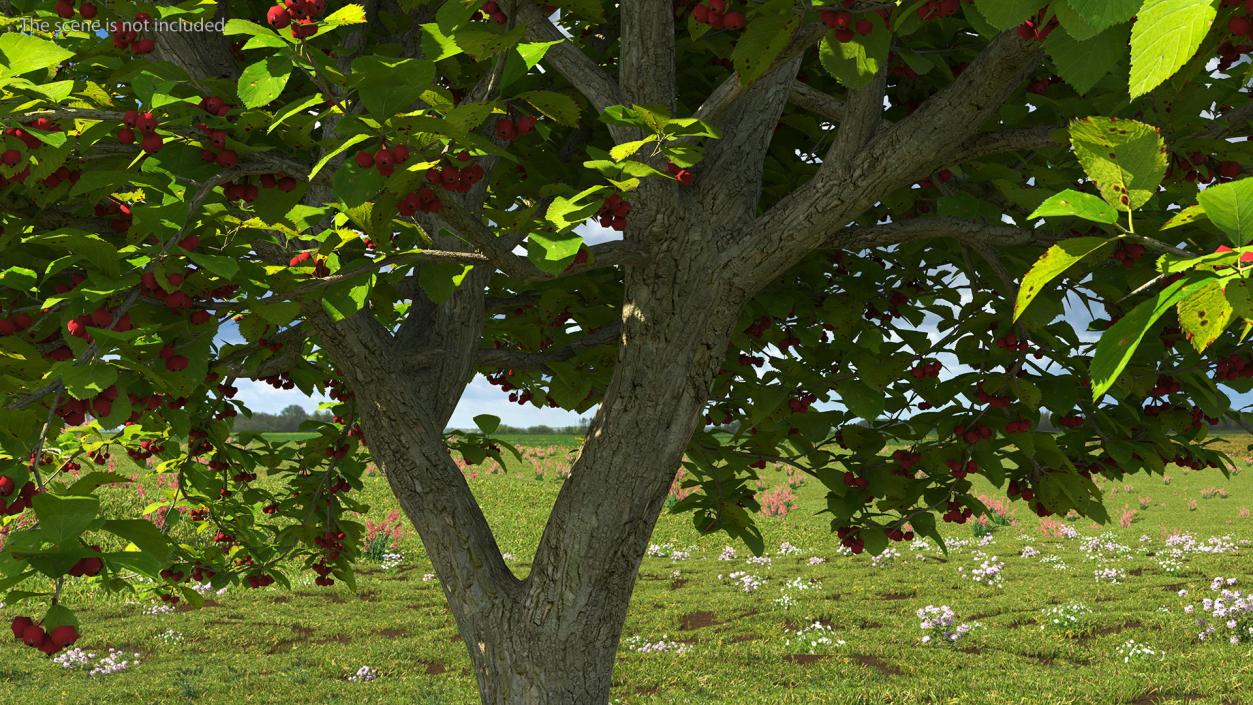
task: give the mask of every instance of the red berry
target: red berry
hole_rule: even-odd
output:
[[[159,152],[163,147],[163,140],[161,136],[154,133],[146,135],[143,139],[141,145],[143,151],[149,154],[154,154]]]
[[[287,9],[281,6],[272,6],[267,13],[267,22],[272,28],[279,29],[287,27],[291,21],[291,16]]]
[[[374,165],[374,156],[368,151],[364,150],[357,153],[355,157],[355,162],[360,168],[367,169]]]

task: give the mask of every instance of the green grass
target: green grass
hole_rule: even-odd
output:
[[[1253,703],[1253,646],[1197,641],[1195,620],[1181,609],[1204,595],[1212,576],[1237,576],[1243,590],[1253,590],[1253,519],[1240,509],[1253,506],[1253,465],[1232,478],[1171,468],[1167,476],[1103,484],[1112,516],[1135,509],[1131,525],[1099,528],[1084,520],[1070,523],[1085,538],[1107,531],[1131,552],[1115,562],[1128,576],[1121,585],[1096,582],[1096,563],[1079,550],[1082,539],[1045,538],[1034,515],[1015,505],[1012,525],[994,529],[992,545],[979,549],[972,526],[945,525],[947,539],[970,542],[944,554],[896,544],[901,556],[876,567],[867,556],[841,556],[821,514],[823,489],[811,480],[795,488],[800,508],[784,518],[762,520],[771,565],[746,565],[747,550],[740,545],[738,561],[719,561],[726,537],[697,535],[687,515],[661,517],[653,542],[691,553],[688,559],[645,558],[624,637],[683,643],[686,653],[641,654],[624,644],[619,656],[613,698],[621,704],[822,703],[1030,703]],[[411,531],[400,544],[406,562],[391,570],[363,564],[358,591],[315,587],[301,574],[294,591],[233,589],[197,610],[147,616],[145,606],[71,587],[66,596],[86,625],[80,646],[99,653],[113,647],[140,653],[140,664],[123,673],[95,677],[63,670],[16,642],[7,642],[0,663],[0,703],[146,703],[472,704],[478,701],[469,662],[437,583],[422,579],[431,566]],[[573,447],[562,438],[515,439],[529,447],[522,462],[512,462],[508,473],[479,474],[470,482],[517,573],[524,574]],[[922,646],[916,610],[928,604],[950,604],[960,620],[982,625],[951,648]],[[1179,575],[1163,571],[1164,539],[1180,529],[1203,539],[1224,534],[1245,543],[1235,554],[1186,554]],[[811,657],[790,643],[788,631],[816,621],[828,625],[845,644]],[[1046,627],[1045,608],[1072,603],[1090,607],[1090,619],[1074,634]],[[959,572],[977,566],[976,549],[1004,561],[1004,588],[977,585]],[[371,475],[366,491],[376,521],[395,506],[380,476]],[[1130,638],[1160,652],[1162,658],[1125,664],[1117,649]],[[744,570],[764,580],[759,590],[747,595],[722,575]],[[378,681],[349,683],[344,678],[365,664],[380,671]],[[800,577],[815,588],[789,591],[796,605],[777,604],[788,581]],[[767,489],[786,483],[785,473],[771,471]],[[802,548],[800,554],[780,556],[782,541]],[[1068,566],[1058,571],[1040,559],[1055,555]],[[1202,497],[1207,487],[1225,489],[1229,497]],[[1037,558],[1019,557],[1026,544],[1040,551]],[[114,503],[143,506],[141,501],[117,496]],[[828,559],[810,566],[811,555]]]

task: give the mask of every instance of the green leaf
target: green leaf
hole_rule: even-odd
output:
[[[1072,121],[1069,130],[1073,151],[1088,175],[1107,202],[1121,210],[1130,211],[1140,207],[1156,193],[1167,168],[1167,151],[1158,130],[1152,126],[1132,120],[1106,117],[1089,117]]]
[[[1127,23],[1135,14],[1144,0],[1068,0],[1064,2],[1054,2],[1050,4],[1050,10],[1055,11],[1058,20],[1065,33],[1078,41],[1085,41],[1094,37],[1112,26]]]
[[[472,269],[472,265],[438,262],[423,263],[419,270],[418,282],[420,286],[432,301],[438,305],[445,303],[450,299],[457,288]]]
[[[1111,240],[1106,238],[1092,237],[1083,237],[1065,240],[1052,246],[1033,266],[1023,278],[1014,308],[1014,321],[1018,319],[1038,294],[1043,290],[1044,286],[1063,273],[1076,263],[1107,245]]]
[[[352,61],[353,74],[362,77],[357,86],[358,93],[367,111],[379,121],[386,121],[397,113],[407,111],[417,102],[423,91],[431,86],[436,73],[433,62],[410,59],[394,59],[376,56],[361,56]]]
[[[315,106],[319,106],[324,102],[324,98],[319,94],[315,94],[310,96],[293,101],[276,113],[274,118],[267,126],[267,134],[272,132],[290,118],[296,115],[306,112]]]
[[[1246,279],[1228,280],[1224,293],[1228,302],[1233,309],[1234,315],[1253,321],[1253,283]]]
[[[569,231],[556,234],[534,233],[529,236],[527,249],[529,259],[542,269],[551,273],[558,273],[565,269],[577,254],[583,243],[582,237]]]
[[[194,263],[203,269],[219,277],[226,279],[232,279],[239,273],[239,263],[237,259],[218,255],[212,255],[186,251],[185,256]]]
[[[1115,26],[1085,41],[1078,41],[1065,32],[1052,32],[1043,45],[1057,68],[1059,76],[1072,86],[1079,95],[1087,94],[1126,55],[1129,30],[1127,26]]]
[[[756,81],[772,66],[776,59],[788,45],[801,20],[801,15],[795,12],[791,0],[771,0],[751,17],[743,33],[738,40],[732,53],[732,61],[742,85],[748,85]],[[887,34],[886,29],[881,34]]]
[[[1118,220],[1118,214],[1116,210],[1104,201],[1093,195],[1069,189],[1067,189],[1047,199],[1028,218],[1033,219],[1038,217],[1059,216],[1073,216],[1100,223],[1113,224]]]
[[[1034,17],[1042,7],[1046,4],[1047,0],[975,0],[975,6],[986,20],[998,30],[1005,30],[1013,28]]]
[[[77,399],[91,399],[116,382],[118,377],[117,368],[104,363],[88,363],[79,365],[71,361],[67,361],[59,366],[60,377],[70,395]]]
[[[596,186],[585,190],[569,198],[561,196],[555,197],[546,212],[545,218],[552,223],[561,231],[575,227],[599,211],[604,199],[601,195],[606,187]]]
[[[473,419],[476,425],[483,433],[489,435],[496,432],[499,427],[501,421],[499,417],[488,414],[475,415]]]
[[[20,291],[32,291],[36,289],[38,282],[38,274],[33,270],[18,266],[12,266],[0,273],[0,283],[9,288]]]
[[[133,520],[110,520],[105,522],[101,528],[130,542],[140,551],[146,555],[162,563],[168,563],[170,559],[172,548],[170,541],[167,537],[156,525],[149,521],[141,519]]]
[[[248,20],[238,19],[229,19],[224,26],[223,34],[227,36],[241,35],[256,36],[277,36],[274,31],[266,27]]]
[[[1216,17],[1215,0],[1146,0],[1138,12],[1131,36],[1131,69],[1129,86],[1130,94],[1133,99],[1149,92],[1165,81],[1193,57]]]
[[[324,155],[315,165],[311,171],[308,178],[311,180],[334,158],[348,149],[360,143],[370,139],[370,135],[365,133],[360,133],[350,137],[342,142],[333,150]]]
[[[1203,207],[1205,214],[1212,223],[1225,232],[1236,247],[1242,247],[1253,239],[1253,178],[1245,178],[1240,180],[1212,186],[1198,193],[1197,198],[1199,205]]]
[[[1205,217],[1205,213],[1204,208],[1199,205],[1192,205],[1180,211],[1170,218],[1159,230],[1166,230],[1191,224],[1200,220]]]
[[[526,29],[524,25],[519,24],[506,33],[477,27],[464,27],[457,30],[454,34],[458,46],[477,61],[482,61],[511,48],[518,43],[524,37]]]
[[[1181,327],[1196,350],[1202,352],[1217,339],[1232,321],[1234,310],[1227,298],[1220,281],[1213,281],[1179,302],[1176,308]]]
[[[116,248],[97,234],[73,230],[63,230],[55,233],[28,238],[22,241],[53,247],[64,250],[72,260],[89,262],[101,271],[111,276],[120,275],[120,258]],[[145,209],[136,209],[136,221],[139,221],[138,213]]]
[[[361,311],[374,283],[375,277],[372,275],[362,280],[356,281],[351,280],[336,284],[327,288],[320,299],[323,309],[330,315],[331,319],[337,321],[342,320]]]
[[[562,43],[561,39],[556,41],[523,43],[516,46],[516,51],[523,60],[528,71],[536,66],[543,58],[551,47]]]
[[[257,108],[267,105],[279,97],[286,85],[294,67],[290,59],[281,55],[272,55],[245,68],[238,79],[237,92],[245,108]]]
[[[650,135],[643,139],[619,144],[613,147],[610,151],[610,155],[614,161],[620,162],[625,159],[633,155],[644,146],[657,140],[657,135]]]
[[[50,41],[7,29],[0,37],[0,76],[18,76],[57,65],[72,57],[74,52],[65,49]]]
[[[518,95],[517,98],[524,100],[529,103],[543,115],[562,125],[571,126],[578,126],[579,122],[580,110],[577,103],[568,95],[551,91],[530,91]]]
[[[96,471],[88,473],[77,480],[65,490],[67,495],[84,496],[90,494],[102,485],[117,483],[128,483],[132,480],[128,477],[117,473]]]
[[[885,396],[859,380],[846,380],[837,383],[836,387],[842,402],[854,415],[867,421],[873,421],[881,415],[885,407]]]
[[[1143,302],[1105,331],[1097,344],[1089,371],[1092,383],[1092,400],[1099,400],[1115,382],[1131,358],[1144,336],[1155,322],[1181,300],[1208,283],[1208,279],[1191,278],[1175,282],[1158,292],[1154,297]]]
[[[362,5],[356,4],[347,4],[339,8],[333,13],[322,20],[320,24],[323,29],[335,28],[335,27],[366,23],[367,19],[365,10]]]
[[[870,555],[877,556],[881,554],[889,545],[889,540],[884,530],[879,527],[864,527],[858,532],[858,536],[864,540],[864,548]]]
[[[32,502],[39,525],[40,533],[52,543],[62,544],[75,539],[92,524],[96,517],[99,507],[99,499],[91,496],[61,496],[44,493],[34,495]]]
[[[866,36],[857,35],[852,41],[840,43],[830,35],[825,36],[820,45],[819,55],[820,61],[826,71],[844,86],[854,89],[867,85],[876,74],[886,65],[891,36],[886,30],[876,25],[875,31]]]

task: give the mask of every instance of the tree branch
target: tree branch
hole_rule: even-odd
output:
[[[979,134],[967,140],[959,153],[959,163],[975,161],[986,157],[1008,152],[1023,152],[1065,146],[1065,126],[1036,128],[1010,129]]]
[[[672,111],[676,92],[675,65],[675,33],[673,3],[668,0],[633,0],[620,4],[621,21],[619,74],[621,86],[626,98],[633,103],[660,106]]]
[[[833,123],[838,123],[843,120],[846,105],[844,100],[818,90],[799,80],[793,80],[788,101],[798,107]]]
[[[499,369],[541,369],[551,362],[565,361],[572,358],[583,350],[612,344],[619,338],[622,328],[620,323],[614,323],[595,330],[565,345],[538,352],[515,351],[489,348],[480,350],[475,361],[475,367]]]
[[[930,217],[872,226],[843,228],[834,233],[826,240],[824,247],[853,250],[888,246],[929,239],[950,238],[972,246],[987,248],[1003,246],[1050,243],[1065,239],[1066,235],[1041,229],[1031,230],[1005,224],[990,224],[947,217]]]
[[[864,86],[851,91],[844,114],[844,120],[840,123],[836,138],[825,156],[822,169],[836,168],[856,156],[878,133],[883,122],[884,102],[887,85],[886,65]]]

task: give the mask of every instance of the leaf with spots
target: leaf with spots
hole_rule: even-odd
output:
[[[763,6],[751,17],[743,34],[737,42],[732,54],[735,69],[743,85],[751,84],[763,75],[789,43],[801,20],[801,16],[795,12],[789,0],[774,0]]]
[[[1097,187],[1103,198],[1117,209],[1128,211],[1134,210],[1145,204],[1157,191],[1167,170],[1167,150],[1157,128],[1137,121],[1107,117],[1089,117],[1073,121],[1069,129],[1072,148],[1087,175]]]
[[[1092,400],[1099,400],[1111,387],[1125,368],[1145,335],[1157,320],[1178,303],[1212,282],[1212,277],[1197,274],[1173,283],[1136,307],[1105,331],[1098,343],[1089,370],[1092,386]]]
[[[1073,216],[1100,223],[1113,224],[1118,220],[1118,212],[1104,201],[1092,195],[1070,189],[1066,189],[1045,200],[1028,218],[1059,216]]]
[[[1113,240],[1097,237],[1083,237],[1066,240],[1054,245],[1041,257],[1023,278],[1014,309],[1014,320],[1018,319],[1028,306],[1049,282],[1061,275],[1079,261],[1107,246]]]
[[[1187,338],[1198,352],[1202,352],[1217,339],[1231,322],[1233,315],[1233,308],[1227,298],[1219,281],[1214,281],[1177,304],[1176,308],[1181,326]]]

